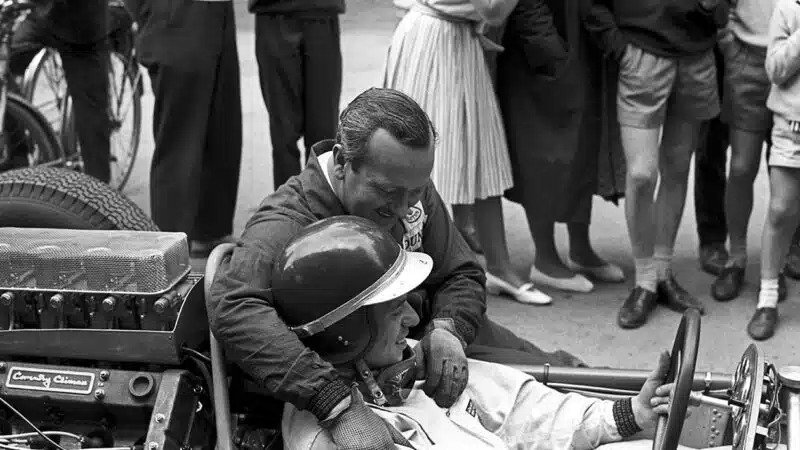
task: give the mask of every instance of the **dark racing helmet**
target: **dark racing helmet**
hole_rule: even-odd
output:
[[[333,364],[340,364],[360,359],[371,347],[377,320],[371,318],[366,306],[389,301],[404,295],[420,285],[430,273],[434,264],[428,254],[404,251],[392,236],[367,219],[351,216],[337,216],[320,221],[306,227],[286,245],[273,266],[272,287],[274,306],[281,317],[307,345]]]

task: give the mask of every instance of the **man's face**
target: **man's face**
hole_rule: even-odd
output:
[[[408,213],[409,208],[418,202],[429,180],[434,161],[434,148],[422,149],[411,148],[400,143],[386,130],[378,129],[367,143],[367,154],[365,159],[355,171],[350,163],[342,165],[336,163],[334,167],[334,175],[343,181],[341,200],[348,214],[362,217],[373,221],[385,230],[389,229]]]
[[[376,321],[377,334],[374,338],[373,345],[364,358],[366,365],[372,369],[379,369],[400,362],[403,358],[403,352],[407,345],[406,339],[410,329],[419,324],[419,317],[406,300],[406,295],[392,301],[370,306],[370,319]]]

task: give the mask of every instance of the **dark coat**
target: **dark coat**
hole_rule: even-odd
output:
[[[520,203],[544,221],[589,223],[592,198],[594,193],[613,200],[623,196],[625,167],[616,114],[616,63],[611,55],[605,56],[584,26],[589,8],[584,12],[581,0],[520,0],[506,24],[503,40],[505,51],[498,56],[498,97],[504,119],[514,173],[514,187],[505,194],[510,200]]]

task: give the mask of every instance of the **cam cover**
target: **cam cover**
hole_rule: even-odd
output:
[[[84,230],[21,228],[0,228],[0,290],[25,290],[138,295],[159,295],[169,290],[188,274],[191,268],[187,238],[184,233],[105,230]]]

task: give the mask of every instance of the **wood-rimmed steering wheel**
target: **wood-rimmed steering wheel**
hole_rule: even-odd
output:
[[[678,445],[684,421],[687,413],[698,353],[701,320],[699,311],[691,307],[684,313],[677,332],[670,357],[670,369],[664,381],[666,383],[675,383],[670,403],[669,413],[667,417],[660,417],[657,424],[652,450],[676,450]]]

